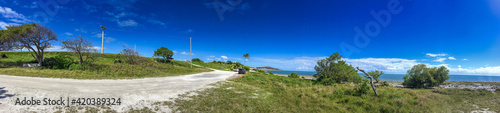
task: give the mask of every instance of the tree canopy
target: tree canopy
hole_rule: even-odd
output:
[[[172,57],[174,54],[172,51],[167,48],[162,46],[163,47],[159,48],[155,51],[154,52],[154,56],[163,58],[166,61],[170,59],[172,59]]]
[[[80,64],[92,58],[91,53],[91,51],[97,51],[97,50],[93,48],[92,43],[91,41],[86,38],[85,38],[80,35],[79,35],[72,39],[67,39],[66,41],[62,42],[63,44],[63,48],[65,49],[69,49],[69,50],[74,52],[75,56],[77,56]],[[86,58],[83,58],[84,57]]]
[[[450,78],[449,77],[448,75],[449,71],[446,67],[442,66],[438,68],[436,67],[432,68],[428,68],[425,64],[419,64],[414,66],[409,70],[408,70],[406,75],[402,78],[404,79],[403,85],[408,87],[419,88],[428,88],[432,87],[437,86],[443,83]]]
[[[26,48],[28,49],[30,53],[38,62],[41,66],[43,59],[45,49],[49,48],[52,46],[52,42],[58,40],[57,38],[58,36],[50,29],[37,23],[33,23],[31,24],[26,24],[18,26],[9,26],[5,28],[7,28],[7,32],[3,32],[2,37],[9,37],[14,39],[19,45],[19,47]]]
[[[373,77],[373,80],[374,78],[377,84],[379,81],[378,77],[379,78],[382,74],[385,74],[381,71],[375,70],[376,71],[371,71],[367,73]]]
[[[358,74],[355,68],[348,64],[343,60],[340,60],[342,56],[335,52],[327,58],[318,61],[316,66],[315,67],[317,74],[313,75],[318,79],[316,81],[322,84],[327,85],[331,85],[335,83],[350,82],[360,83],[363,78]]]

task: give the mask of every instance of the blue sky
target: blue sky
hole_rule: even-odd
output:
[[[38,1],[16,0],[0,0],[0,28],[5,29],[5,26],[37,22],[54,30],[59,36],[59,40],[64,40],[80,34],[92,40],[96,47],[100,47],[101,43],[100,35],[101,31],[100,25],[107,27],[104,47],[106,53],[117,53],[126,46],[131,48],[136,47],[141,55],[151,57],[156,49],[163,46],[175,51],[174,58],[178,60],[189,59],[189,37],[193,37],[193,49],[194,57],[207,61],[218,60],[225,61],[229,60],[243,62],[242,54],[249,53],[251,57],[245,64],[252,66],[271,66],[287,70],[295,70],[308,71],[314,70],[316,61],[337,52],[344,56],[345,60],[353,65],[370,70],[378,69],[390,73],[404,73],[415,64],[422,63],[432,66],[445,66],[449,68],[452,74],[467,74],[500,75],[500,26],[500,0],[482,0],[478,1],[464,0],[379,0],[375,1],[365,0],[322,0],[318,1],[280,0],[159,0],[152,1],[140,0],[42,0]],[[60,50],[58,41],[51,50]]]

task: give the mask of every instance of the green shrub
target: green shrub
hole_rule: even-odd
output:
[[[406,75],[402,78],[404,79],[403,85],[408,87],[419,88],[428,88],[440,85],[441,84],[445,81],[449,79],[448,75],[449,71],[446,67],[442,66],[439,68],[436,67],[432,68],[427,68],[425,64],[419,64],[414,66],[409,70],[408,70]]]
[[[383,81],[382,85],[380,86],[390,86],[387,81]]]
[[[1,53],[0,56],[0,58],[8,58],[5,53]]]
[[[265,71],[264,70],[256,69],[255,70],[260,73],[265,73]]]
[[[75,63],[73,64],[71,64],[68,69],[71,70],[84,70],[83,66],[81,65],[83,64],[79,64]]]
[[[195,62],[204,62],[198,58],[193,58],[192,61]]]
[[[359,86],[361,87],[358,87],[356,91],[357,95],[362,95],[368,93],[368,92],[370,89],[370,88],[367,84],[367,82],[362,82],[364,83]]]
[[[246,71],[250,71],[250,67],[246,66],[244,66],[244,68]]]
[[[44,66],[51,69],[65,69],[69,68],[70,65],[73,64],[73,60],[72,58],[68,56],[63,54],[60,54],[52,58],[45,58],[43,63],[43,67]]]
[[[290,78],[299,78],[300,77],[297,73],[293,72],[289,75],[287,76]]]
[[[268,74],[273,75],[275,74],[271,72],[267,72],[269,73]]]
[[[384,75],[383,71],[380,71],[377,70],[373,71],[367,73],[372,76],[375,81],[375,83],[378,83],[379,81],[378,77],[379,78],[383,73]]]
[[[341,59],[342,56],[335,52],[327,58],[318,61],[316,66],[314,67],[317,73],[313,76],[317,78],[316,82],[325,85],[332,85],[335,83],[349,82],[360,83],[363,78],[357,72],[355,68],[351,65],[346,63],[346,61],[342,60]]]

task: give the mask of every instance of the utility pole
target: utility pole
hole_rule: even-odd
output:
[[[102,28],[102,40],[101,53],[103,53],[103,50],[104,46],[103,48],[104,42],[104,30],[106,30],[106,28],[101,25],[100,27]]]
[[[190,39],[190,64],[191,62],[190,68],[192,68],[192,45],[191,36]]]

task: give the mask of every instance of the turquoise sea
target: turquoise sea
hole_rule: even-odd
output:
[[[477,75],[449,75],[450,77],[451,78],[447,81],[464,81],[483,82],[500,82],[500,76],[495,76]],[[277,74],[281,74],[288,75],[294,72],[300,75],[305,76],[312,76],[317,73],[314,71],[289,71],[283,70],[285,71],[268,71]],[[402,77],[406,75],[404,74],[384,74],[379,77],[380,80],[399,81],[403,81]],[[362,73],[358,73],[363,76],[365,75]]]

